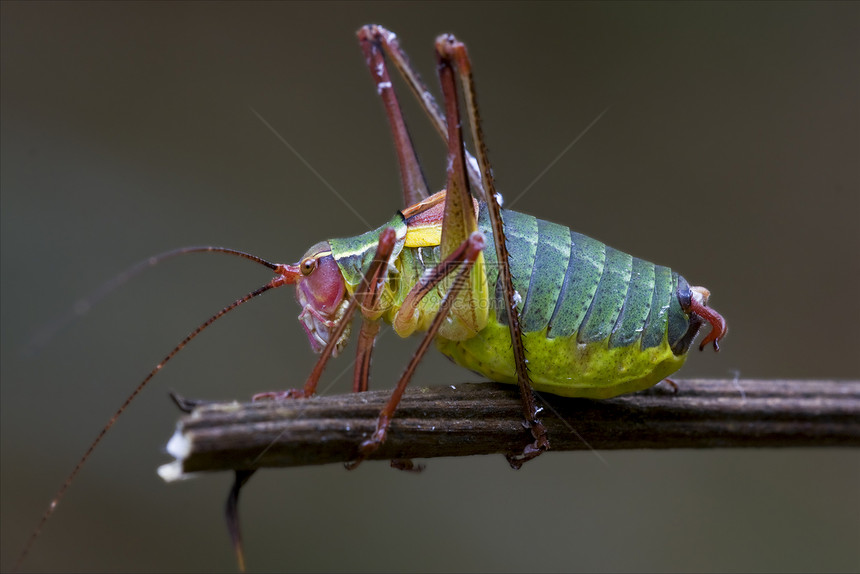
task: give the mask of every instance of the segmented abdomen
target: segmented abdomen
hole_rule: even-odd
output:
[[[517,212],[502,210],[515,290],[519,293],[522,331],[526,333],[546,330],[546,338],[575,337],[578,343],[592,343],[608,339],[609,348],[630,346],[638,342],[642,349],[660,346],[668,333],[668,343],[676,355],[685,354],[696,330],[681,307],[681,300],[690,296],[689,286],[685,279],[669,269],[629,255],[560,225]],[[485,205],[481,203],[478,224],[490,241],[484,253],[489,285],[495,285],[497,320],[506,324],[495,251],[492,246],[491,233]]]

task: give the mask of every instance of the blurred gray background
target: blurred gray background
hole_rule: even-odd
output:
[[[682,376],[770,378],[857,378],[860,184],[860,6],[855,3],[609,4],[2,3],[2,569],[7,569],[67,472],[123,397],[176,342],[215,310],[268,280],[266,271],[227,257],[198,255],[172,261],[138,278],[27,357],[31,337],[106,279],[147,256],[173,247],[209,243],[240,248],[270,259],[293,261],[319,239],[361,233],[368,228],[253,114],[256,109],[367,221],[379,226],[399,207],[398,176],[385,118],[353,33],[372,21],[393,28],[427,81],[436,88],[432,42],[438,33],[454,32],[470,46],[497,184],[508,200],[529,188],[515,208],[565,224],[646,259],[673,266],[693,282],[707,286],[732,328],[721,353],[692,353]],[[591,453],[551,453],[513,473],[501,456],[431,461],[418,477],[372,462],[351,473],[338,466],[262,472],[247,487],[241,501],[249,567],[253,570],[368,571],[844,571],[860,569],[860,461],[856,450],[605,452],[606,465]],[[155,474],[178,413],[166,396],[171,387],[192,398],[230,399],[301,384],[315,360],[299,324],[291,288],[245,306],[199,338],[158,376],[92,458],[33,550],[28,570],[233,571],[235,566],[221,516],[230,476],[215,475],[167,486]],[[410,98],[405,108],[433,188],[443,185],[443,146]],[[373,387],[391,386],[417,342],[388,334],[377,346]],[[435,354],[417,371],[417,384],[478,380]],[[349,350],[326,374],[328,393],[348,391]],[[605,116],[535,184],[534,179],[607,107]]]

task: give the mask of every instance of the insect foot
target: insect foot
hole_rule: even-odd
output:
[[[521,454],[512,454],[509,453],[505,455],[507,461],[514,470],[518,470],[527,462],[537,457],[550,448],[547,430],[540,420],[534,419],[530,423],[524,422],[524,426],[531,429],[534,442],[525,446]]]
[[[390,424],[390,418],[384,415],[380,415],[377,422],[377,428],[371,437],[360,444],[358,451],[358,455],[355,460],[343,464],[347,470],[355,470],[362,461],[378,449],[385,440],[387,435],[387,431]]]

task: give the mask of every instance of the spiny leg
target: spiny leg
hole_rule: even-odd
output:
[[[436,45],[439,62],[439,72],[446,98],[446,114],[450,123],[457,112],[450,109],[456,106],[456,100],[448,96],[448,91],[456,95],[456,90],[451,87],[454,83],[452,64],[456,64],[457,73],[464,87],[466,106],[480,166],[490,221],[492,226],[500,276],[505,294],[505,304],[510,330],[519,387],[522,399],[524,417],[535,441],[524,448],[522,454],[508,455],[508,460],[512,467],[518,468],[550,447],[546,429],[537,416],[539,410],[536,403],[527,366],[518,311],[515,300],[516,294],[514,289],[500,208],[495,189],[479,115],[474,81],[471,69],[471,63],[465,46],[452,35],[444,35],[437,38]]]
[[[363,319],[361,329],[358,336],[356,358],[353,380],[353,392],[366,392],[369,388],[369,377],[372,351],[374,346],[375,340],[379,332],[379,321],[365,319]]]
[[[417,203],[430,195],[426,181],[406,124],[384,60],[380,45],[373,37],[372,31],[367,26],[360,29],[357,33],[367,66],[376,85],[377,92],[382,99],[391,130],[400,169],[404,207]]]
[[[457,273],[452,285],[440,303],[439,309],[431,324],[397,384],[388,402],[381,411],[377,421],[376,429],[372,436],[361,444],[356,459],[345,466],[351,470],[357,467],[361,461],[377,449],[385,440],[394,413],[418,365],[424,356],[439,329],[446,318],[453,302],[466,285],[469,273],[474,263],[486,245],[486,240],[481,232],[473,232],[452,254],[431,270],[408,294],[400,310],[408,315],[417,307],[421,299],[456,269]]]
[[[372,351],[379,332],[379,316],[383,310],[381,308],[381,296],[383,292],[383,285],[388,273],[388,258],[381,258],[387,253],[390,258],[390,251],[386,251],[377,255],[355,294],[356,299],[361,309],[363,319],[358,338],[353,381],[353,392],[366,392],[369,387],[369,377]]]
[[[389,227],[381,233],[373,260],[370,265],[357,290],[358,297],[353,297],[336,327],[330,334],[329,339],[312,371],[301,389],[292,389],[260,393],[253,396],[251,400],[280,400],[311,397],[315,392],[321,375],[339,340],[342,336],[354,313],[359,304],[359,298],[370,296],[381,288],[380,277],[384,277],[387,272],[388,261],[393,251],[396,240],[396,233],[394,229]]]
[[[465,175],[465,152],[459,115],[457,87],[450,64],[440,57],[438,71],[442,87],[447,123],[447,138],[448,145],[446,198],[440,246],[443,255],[448,255],[471,233],[477,229],[477,222],[473,208],[469,185]]]
[[[444,114],[429,89],[411,64],[407,55],[400,47],[396,34],[379,25],[366,25],[356,33],[362,43],[367,42],[372,43],[382,49],[387,57],[392,61],[425,112],[430,118],[438,134],[447,142],[448,136],[447,126]],[[465,154],[467,159],[466,167],[472,186],[481,191],[480,195],[485,196],[480,173],[474,157],[466,149]],[[385,67],[385,62],[381,59],[381,64]]]
[[[369,378],[372,352],[379,329],[379,321],[364,316],[358,338],[353,383],[353,392],[366,392],[369,387]],[[403,471],[419,473],[424,469],[424,465],[416,465],[411,459],[394,459],[389,462],[392,468]],[[365,309],[363,304],[361,309]],[[379,310],[374,307],[374,311]]]

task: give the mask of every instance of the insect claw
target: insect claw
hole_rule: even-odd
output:
[[[516,455],[506,454],[505,457],[512,469],[517,470],[521,468],[525,461],[521,459],[521,455]]]
[[[354,460],[344,463],[344,467],[348,470],[355,470],[367,456],[373,452],[379,447],[380,443],[371,438],[362,442],[359,447],[359,451],[357,456]]]
[[[343,464],[347,470],[354,470],[366,458],[378,449],[385,440],[387,433],[388,420],[387,417],[380,416],[377,427],[371,438],[367,439],[361,443],[358,450],[358,454],[355,460]]]
[[[534,420],[530,422],[524,421],[524,427],[531,429],[534,442],[526,445],[521,454],[506,454],[505,457],[509,464],[514,470],[518,470],[527,462],[535,458],[544,452],[548,450],[550,446],[546,429],[542,423],[538,420]]]
[[[506,459],[511,467],[515,470],[519,470],[525,463],[535,458],[544,452],[548,447],[548,443],[546,446],[539,444],[537,440],[535,443],[532,443],[525,446],[522,453],[514,455],[510,454],[505,455]]]
[[[666,378],[661,381],[664,383],[672,389],[672,393],[674,394],[678,394],[679,390],[677,383],[675,383],[672,379]]]

